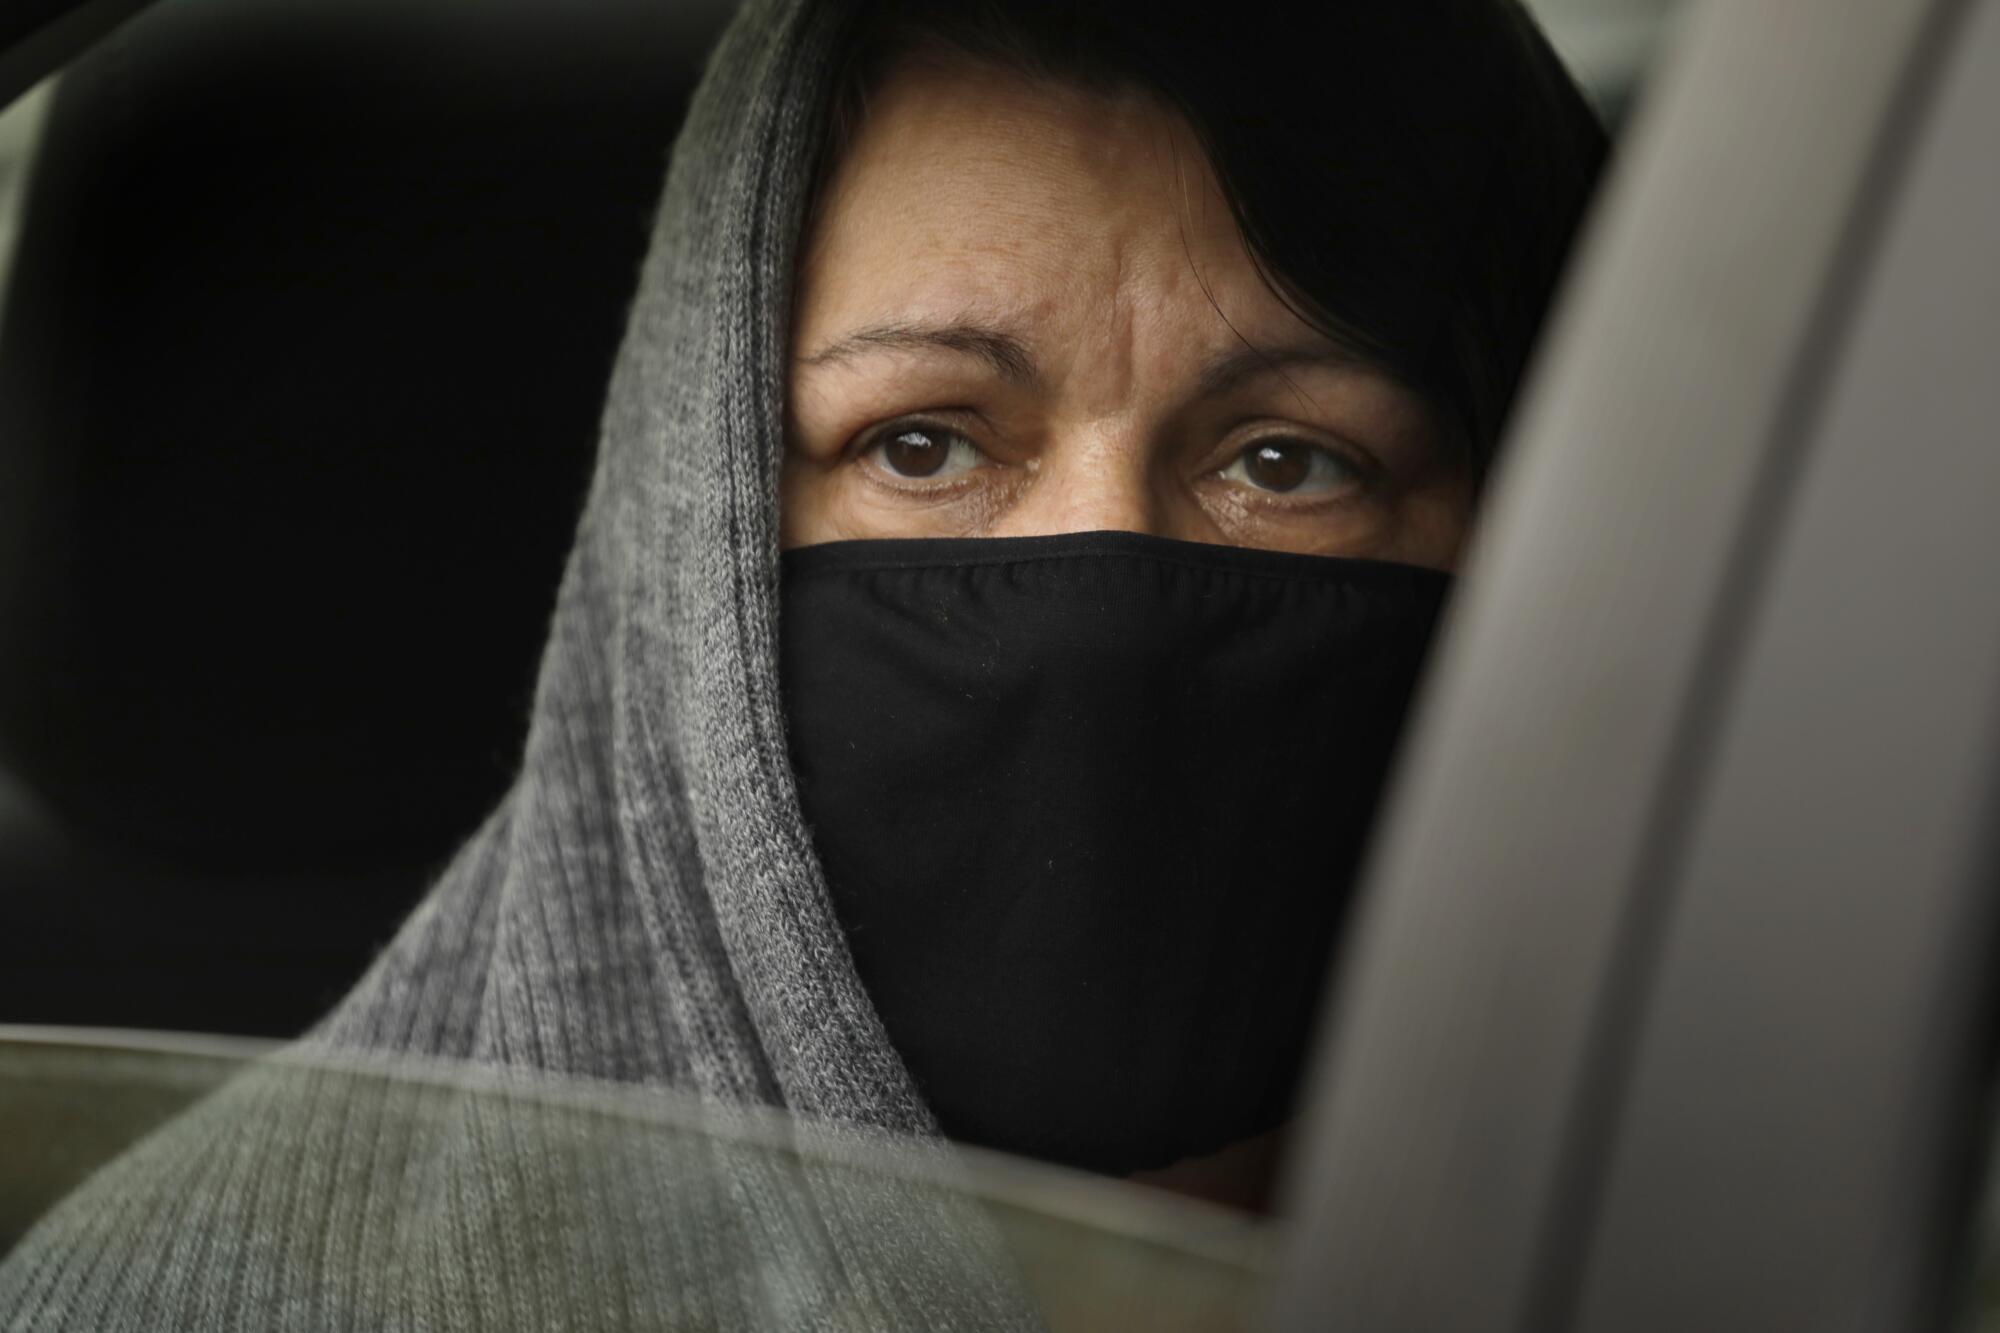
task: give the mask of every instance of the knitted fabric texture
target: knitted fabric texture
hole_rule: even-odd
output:
[[[808,0],[751,0],[721,42],[680,135],[607,405],[594,483],[559,595],[518,780],[353,992],[303,1043],[307,1052],[381,1052],[501,1071],[682,1089],[712,1105],[775,1105],[833,1134],[933,1135],[931,1119],[857,980],[797,806],[780,705],[776,656],[777,488],[790,278],[837,16]],[[685,1162],[663,1164],[658,1139],[605,1140],[558,1111],[521,1110],[445,1088],[338,1076],[280,1062],[248,1073],[107,1168],[42,1222],[0,1268],[0,1327],[13,1330],[456,1328],[1033,1327],[973,1210],[938,1193],[684,1141]]]

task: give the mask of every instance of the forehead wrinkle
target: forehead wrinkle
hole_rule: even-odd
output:
[[[1318,406],[1282,369],[1317,359],[1288,351],[1306,330],[1274,327],[1296,321],[1258,269],[1215,182],[1204,148],[1169,108],[1141,95],[1116,96],[1031,84],[1038,106],[1018,103],[1019,78],[994,79],[999,96],[973,110],[965,93],[996,73],[977,67],[927,73],[892,90],[899,115],[875,107],[872,143],[849,155],[835,202],[813,240],[837,230],[856,258],[839,273],[810,273],[805,284],[833,298],[817,307],[828,314],[845,305],[860,327],[794,363],[819,366],[878,352],[944,351],[977,360],[1006,381],[1069,394],[1077,387],[1099,408],[1127,394],[1140,365],[1180,380],[1175,397],[1219,394],[1257,370],[1276,371],[1304,406]],[[1094,131],[1116,121],[1128,133],[1079,135],[1073,120],[1045,115],[1041,101],[1086,103]],[[982,151],[969,158],[962,144],[937,142],[946,129],[963,123],[977,131]],[[1196,328],[1213,320],[1236,348],[1200,350]],[[823,317],[813,320],[823,335],[841,327]],[[873,178],[877,161],[890,169],[882,183]]]

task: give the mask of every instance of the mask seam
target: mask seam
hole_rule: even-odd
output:
[[[1201,574],[1322,587],[1337,587],[1343,581],[1433,582],[1442,589],[1451,585],[1455,577],[1444,571],[1396,562],[1342,557],[1318,557],[1339,562],[1345,567],[1320,573],[1274,570],[1206,563],[1190,557],[1134,551],[1087,550],[944,558],[928,560],[884,556],[878,559],[830,560],[803,566],[786,560],[782,571],[787,580],[906,571],[919,572],[1041,564],[1083,558],[1107,561],[1123,560],[1158,566],[1187,569]]]

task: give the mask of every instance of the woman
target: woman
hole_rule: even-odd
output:
[[[1596,125],[1513,0],[1037,6],[758,0],[732,26],[682,132],[607,410],[599,467],[558,603],[518,782],[311,1045],[687,1089],[718,1105],[770,1104],[838,1132],[946,1135],[1257,1204],[1355,859],[1470,507],[1601,150]],[[497,1134],[477,1117],[382,1116],[339,1095],[277,1098],[250,1079],[168,1129],[59,1208],[0,1271],[8,1327],[299,1327],[419,1318],[441,1327],[621,1322],[575,1312],[605,1254],[625,1254],[618,1307],[633,1324],[829,1323],[840,1300],[818,1292],[782,1315],[686,1255],[737,1256],[808,1235],[879,1325],[1021,1324],[1008,1281],[983,1276],[975,1224],[880,1226],[894,1208],[823,1194],[810,1227],[776,1223],[759,1190],[732,1178],[728,1236],[657,1218],[687,1204],[659,1199],[610,1223],[538,1173],[491,1170]],[[337,1180],[341,1215],[297,1238]],[[679,1259],[631,1242],[657,1222]]]
[[[1355,858],[1445,580],[1456,563],[1495,432],[1594,161],[1595,128],[1520,15],[1498,4],[1270,9],[1161,5],[1136,18],[1098,6],[938,6],[878,3],[848,39],[797,267],[780,497],[782,687],[800,796],[846,943],[889,1038],[949,1136],[1258,1206]]]

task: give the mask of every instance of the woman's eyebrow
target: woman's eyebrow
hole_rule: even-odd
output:
[[[1267,347],[1246,342],[1209,362],[1201,371],[1197,381],[1197,394],[1201,397],[1217,397],[1236,387],[1244,380],[1267,374],[1284,377],[1287,370],[1297,368],[1347,369],[1362,363],[1358,357],[1325,340]]]
[[[1010,382],[1031,386],[1039,376],[1032,354],[1021,339],[1001,329],[966,323],[930,324],[895,322],[868,326],[837,338],[801,359],[801,365],[814,366],[841,362],[875,350],[944,350],[978,358]]]

